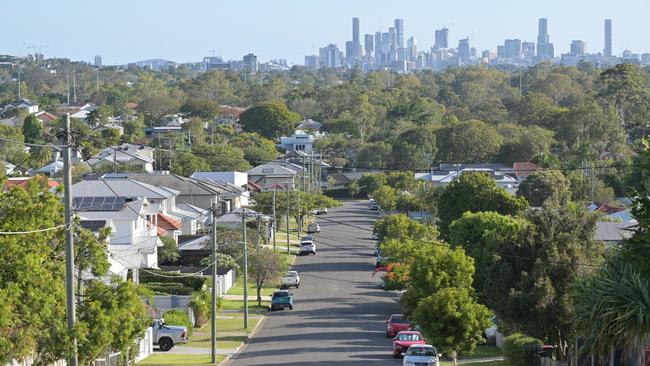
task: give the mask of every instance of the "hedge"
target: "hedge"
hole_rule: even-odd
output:
[[[192,324],[190,321],[188,313],[182,310],[176,309],[172,309],[174,310],[169,310],[163,314],[163,317],[165,324],[170,325],[183,326],[187,327],[188,333],[188,338],[192,333]]]
[[[159,270],[148,269],[147,271],[140,271],[140,284],[157,283],[179,283],[186,287],[192,288],[195,291],[201,291],[210,277],[204,276],[189,276],[186,274],[177,274]],[[164,277],[156,275],[163,273]]]
[[[148,288],[156,294],[177,295],[190,295],[196,291],[193,288],[185,286],[179,283],[150,283],[142,284]]]
[[[519,333],[515,333],[505,338],[503,344],[503,353],[510,366],[535,366],[539,364],[539,357],[537,357],[537,350],[544,344],[541,340]]]

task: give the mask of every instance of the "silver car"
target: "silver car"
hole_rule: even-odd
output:
[[[425,345],[419,344],[410,346],[408,350],[403,354],[403,366],[439,366],[439,355],[434,347],[430,345]]]

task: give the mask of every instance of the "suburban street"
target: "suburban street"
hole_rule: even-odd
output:
[[[385,321],[391,313],[400,312],[394,293],[379,289],[380,275],[373,276],[374,264],[373,250],[374,242],[370,237],[373,223],[379,217],[378,213],[369,210],[365,202],[345,202],[341,208],[330,209],[329,214],[317,217],[323,232],[315,235],[317,255],[298,257],[294,267],[301,275],[301,287],[294,290],[294,310],[272,312],[257,333],[227,365],[231,366],[280,365],[294,366],[303,365],[337,365],[402,364],[391,356],[391,340],[385,336]]]

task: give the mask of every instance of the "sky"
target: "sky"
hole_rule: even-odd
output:
[[[345,51],[345,42],[352,37],[352,17],[360,17],[360,35],[388,29],[396,18],[404,19],[405,40],[414,35],[419,49],[429,49],[434,39],[434,30],[446,25],[450,30],[449,38],[450,46],[456,47],[459,38],[469,37],[471,47],[494,50],[508,37],[536,42],[538,17],[548,17],[550,40],[555,44],[556,55],[567,52],[572,39],[586,40],[588,53],[602,52],[604,45],[603,22],[606,17],[613,20],[613,52],[620,55],[626,48],[641,53],[650,51],[650,0],[489,0],[229,0],[110,0],[106,1],[84,0],[0,0],[0,53],[21,56],[31,53],[34,46],[48,57],[64,57],[82,61],[92,61],[95,55],[101,55],[104,64],[121,64],[154,58],[162,58],[178,62],[198,62],[205,56],[217,55],[227,59],[241,59],[244,54],[255,53],[260,61],[283,57],[291,64],[303,64],[305,54],[318,54],[318,48],[333,42]]]

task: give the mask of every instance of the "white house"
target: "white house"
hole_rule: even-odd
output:
[[[294,189],[296,184],[295,179],[302,170],[302,167],[290,163],[280,162],[269,162],[253,168],[247,171],[249,180],[261,186],[263,190],[270,190],[278,187]]]
[[[280,137],[280,142],[277,146],[287,151],[302,151],[309,152],[313,150],[313,145],[315,141],[323,136],[323,134],[319,132],[308,132],[307,130],[297,129],[292,136],[285,137],[287,136]]]
[[[7,112],[14,109],[25,109],[28,113],[33,114],[37,113],[39,110],[39,105],[31,100],[24,98],[19,98],[4,106],[3,112]]]
[[[250,194],[248,190],[248,173],[231,171],[232,172],[196,172],[192,174],[191,178],[210,184],[215,185],[221,189],[223,197],[232,197],[231,209],[249,206]],[[238,194],[238,198],[234,196]]]
[[[431,183],[436,186],[444,186],[456,180],[465,173],[484,173],[490,175],[495,181],[498,186],[505,189],[512,194],[516,193],[518,182],[515,178],[499,171],[487,168],[462,168],[455,170],[433,170],[427,173],[415,173],[415,178],[418,179],[424,180]]]
[[[126,143],[119,146],[113,146],[105,148],[97,153],[92,158],[88,160],[89,164],[95,167],[117,164],[125,164],[139,169],[146,172],[153,172],[154,154],[155,149],[147,146],[131,144]]]

